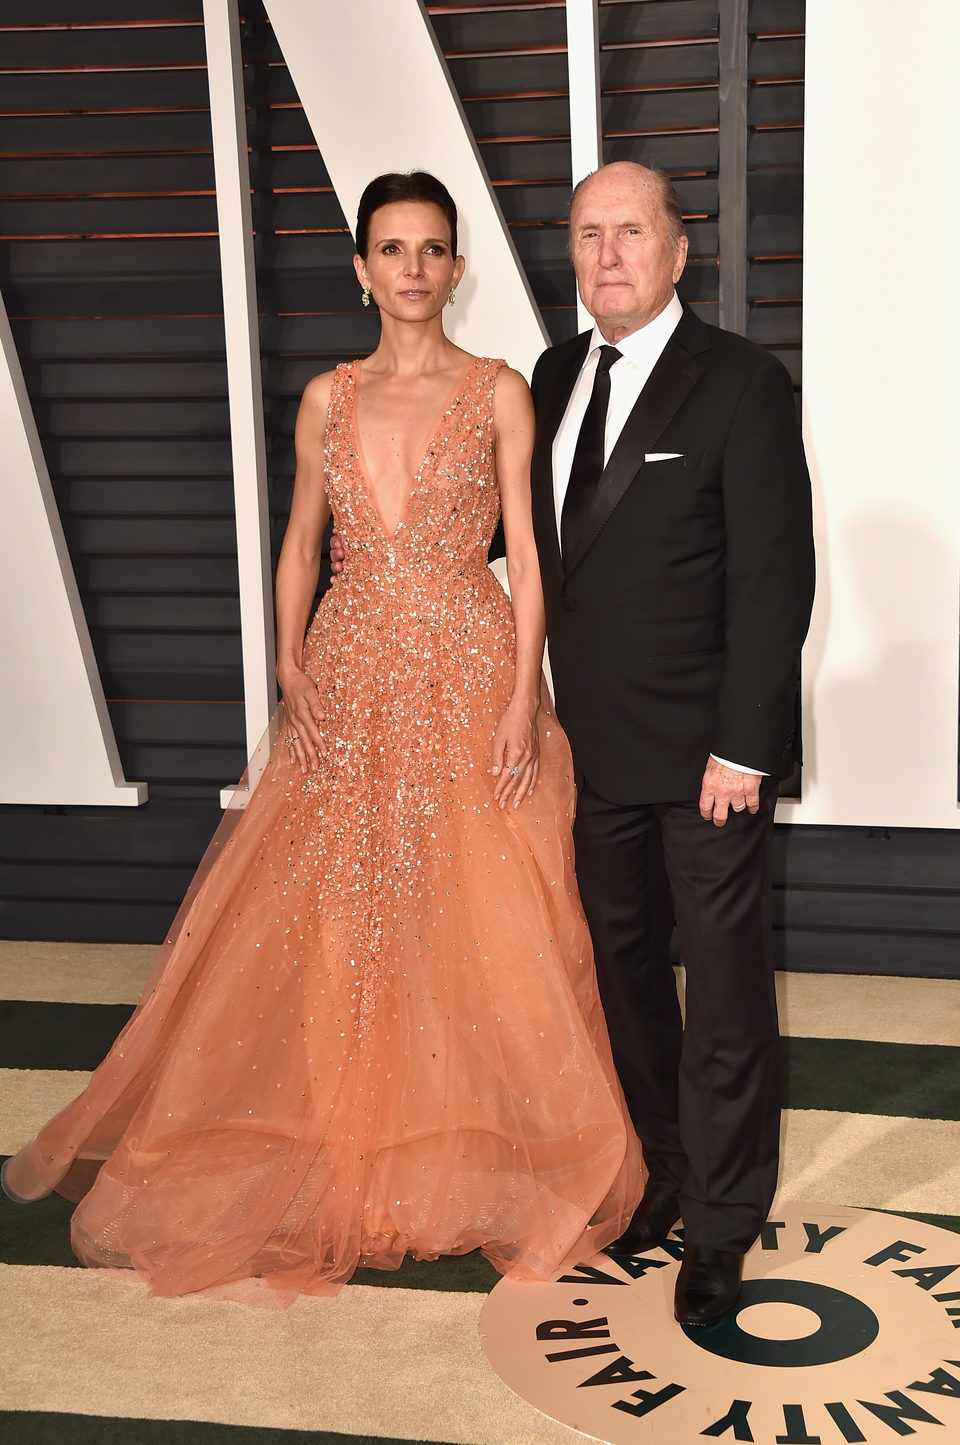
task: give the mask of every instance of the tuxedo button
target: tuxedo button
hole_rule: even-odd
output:
[[[571,612],[576,611],[576,605],[575,600],[568,596],[564,596],[562,600],[562,606],[564,611]]]

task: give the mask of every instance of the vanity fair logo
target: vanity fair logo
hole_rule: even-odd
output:
[[[538,1284],[502,1280],[489,1295],[481,1316],[482,1345],[491,1364],[511,1389],[544,1413],[611,1445],[685,1445],[706,1440],[774,1445],[885,1445],[902,1437],[960,1441],[960,1236],[893,1215],[841,1207],[777,1202],[760,1239],[747,1257],[741,1299],[737,1311],[711,1327],[678,1327],[672,1317],[672,1295],[682,1244],[682,1230],[647,1255],[614,1259],[602,1254]]]

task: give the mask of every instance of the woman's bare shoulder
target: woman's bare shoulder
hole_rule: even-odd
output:
[[[328,407],[332,387],[336,374],[336,368],[316,375],[307,382],[303,392],[301,405],[313,411],[321,411],[325,414]]]
[[[527,421],[532,405],[530,390],[525,378],[517,371],[505,363],[496,376],[494,396],[494,414],[497,425]]]
[[[298,450],[315,444],[321,448],[324,443],[332,388],[336,373],[335,369],[315,376],[305,386],[297,415],[296,428],[296,441]]]
[[[498,372],[496,378],[496,390],[507,398],[520,399],[529,395],[529,386],[523,375],[505,362]]]

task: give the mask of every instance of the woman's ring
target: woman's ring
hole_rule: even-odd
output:
[[[509,768],[510,775],[516,777],[519,773],[520,769],[517,765]]]
[[[293,746],[295,742],[299,740],[298,735],[289,735],[284,738],[285,744],[289,747]]]

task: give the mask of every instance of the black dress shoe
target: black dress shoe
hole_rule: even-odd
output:
[[[676,1193],[668,1189],[652,1188],[648,1186],[627,1228],[621,1236],[605,1248],[610,1255],[622,1254],[640,1254],[663,1243],[680,1216]]]
[[[741,1281],[743,1256],[736,1252],[686,1242],[675,1289],[675,1317],[681,1324],[704,1325],[715,1322],[734,1308],[738,1299]]]

